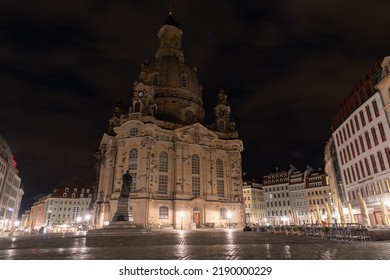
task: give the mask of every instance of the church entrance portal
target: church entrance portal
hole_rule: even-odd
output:
[[[198,226],[201,224],[201,209],[199,207],[195,207],[193,210],[193,223],[195,223],[197,227]]]

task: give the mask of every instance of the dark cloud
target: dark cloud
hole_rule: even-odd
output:
[[[376,61],[390,54],[390,40],[387,27],[390,2],[385,0],[341,1],[280,0],[276,1],[202,1],[174,1],[173,12],[183,31],[183,51],[188,64],[197,67],[199,78],[204,87],[204,105],[207,110],[207,121],[211,122],[218,86],[222,82],[232,107],[232,114],[244,144],[243,161],[244,171],[251,176],[259,177],[275,167],[287,168],[290,163],[302,168],[308,165],[322,167],[324,144],[331,135],[331,123],[338,106],[354,85]],[[0,83],[2,88],[0,107],[0,132],[10,145],[17,161],[26,192],[26,201],[31,202],[36,195],[50,192],[64,182],[92,183],[95,175],[93,153],[100,141],[115,103],[120,99],[129,106],[133,81],[137,78],[140,64],[146,59],[152,60],[158,47],[157,33],[167,16],[169,1],[107,1],[87,0],[74,2],[64,1],[21,1],[3,3],[0,13]]]

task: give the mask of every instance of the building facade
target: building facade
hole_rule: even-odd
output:
[[[66,185],[54,190],[52,194],[46,195],[33,204],[29,212],[28,222],[23,222],[23,225],[27,225],[26,231],[32,232],[37,231],[59,232],[62,231],[74,231],[80,229],[85,229],[92,225],[92,217],[93,213],[91,211],[92,191],[92,187],[88,186]]]
[[[290,200],[291,210],[290,218],[292,223],[296,224],[300,224],[308,220],[307,213],[307,202],[305,198],[305,173],[300,170],[294,169],[291,173],[289,179],[289,183],[288,187]]]
[[[332,209],[331,196],[331,191],[330,186],[328,180],[328,175],[320,170],[316,171],[311,168],[306,169],[305,184],[305,197],[307,208],[307,212],[308,216],[305,221],[311,223],[329,223],[338,222],[334,220],[335,215],[334,209]]]
[[[361,195],[367,206],[371,226],[372,225],[382,224],[381,217],[381,198],[390,203],[390,131],[388,119],[388,111],[389,95],[388,90],[389,86],[388,71],[389,56],[381,63],[376,63],[369,71],[356,85],[344,101],[333,122],[334,131],[333,137],[337,152],[345,192],[348,203],[354,208],[354,220],[363,223],[362,215],[360,211],[360,202],[359,198]]]
[[[243,189],[243,199],[245,207],[246,224],[251,225],[266,225],[266,212],[265,214],[266,209],[266,205],[264,199],[264,193],[261,184],[257,182],[253,181],[244,182]]]
[[[9,146],[2,136],[0,134],[0,231],[8,231],[13,229],[14,224],[18,219],[19,212],[21,204],[22,197],[24,193],[22,184],[18,169],[16,168],[17,164],[14,159],[13,155]]]
[[[333,216],[334,212],[328,214],[327,203],[330,210],[330,189],[327,174],[320,170],[316,171],[308,165],[305,171],[300,171],[291,164],[289,170],[280,171],[277,169],[275,173],[271,173],[263,177],[263,182],[264,198],[266,205],[266,219],[268,224],[275,225],[300,224],[319,223],[324,220],[328,220],[328,216]]]
[[[277,168],[275,173],[270,173],[269,175],[263,176],[263,182],[264,198],[266,205],[266,215],[267,223],[274,225],[290,224],[289,217],[292,213],[289,194],[289,176],[291,172],[295,170],[295,167],[291,166],[289,171],[279,171]]]
[[[324,156],[325,166],[324,170],[328,177],[331,195],[330,198],[331,207],[336,214],[337,221],[340,223],[342,222],[341,219],[340,211],[345,211],[340,209],[347,208],[347,200],[341,174],[335,143],[333,138],[330,138],[328,142],[326,143],[324,151]]]
[[[114,116],[110,119],[108,131],[104,134],[99,147],[98,160],[98,182],[96,206],[96,225],[101,227],[111,222],[116,211],[124,172],[130,172],[132,179],[130,202],[134,224],[147,228],[167,227],[180,228],[193,228],[205,226],[225,227],[228,223],[237,226],[243,226],[245,219],[242,197],[241,153],[243,146],[231,117],[231,112],[227,96],[222,88],[216,93],[216,104],[214,108],[214,122],[209,125],[203,123],[205,112],[203,108],[202,87],[198,80],[196,68],[188,66],[185,62],[181,46],[182,31],[171,13],[158,32],[160,45],[155,55],[155,61],[143,63],[138,79],[134,83],[130,109],[127,114],[119,102],[114,110]]]

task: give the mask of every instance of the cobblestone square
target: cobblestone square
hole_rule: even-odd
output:
[[[227,229],[223,230],[213,229],[215,230],[160,230],[154,231],[150,234],[137,235],[122,237],[86,237],[83,233],[68,235],[58,234],[36,235],[0,238],[0,259],[7,260],[139,260],[288,260],[390,260],[390,241],[362,242],[353,242],[326,240],[319,237],[311,237],[260,232],[244,232],[240,230]]]

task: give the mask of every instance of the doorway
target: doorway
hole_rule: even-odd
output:
[[[201,224],[201,209],[199,207],[195,207],[193,210],[193,223],[195,223],[197,227],[198,226]]]

